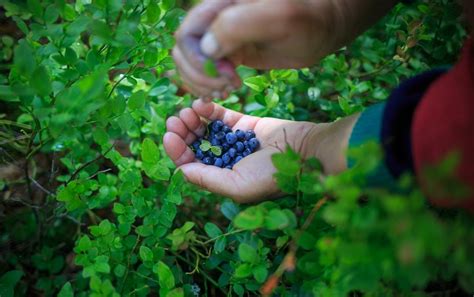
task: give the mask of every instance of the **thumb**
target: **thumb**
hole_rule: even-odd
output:
[[[277,3],[287,1],[271,1],[271,5],[265,1],[249,2],[231,6],[223,10],[216,18],[208,31],[201,40],[200,44],[202,52],[208,56],[217,59],[232,55],[237,50],[247,44],[257,42],[262,42],[274,39],[284,35],[288,29],[281,26],[281,18],[286,12],[284,8],[289,6],[284,6]]]
[[[237,191],[236,183],[235,178],[235,172],[231,170],[218,168],[219,167],[205,165],[201,163],[194,162],[185,164],[178,168],[181,169],[187,180],[187,181],[211,192],[231,197],[234,196]]]

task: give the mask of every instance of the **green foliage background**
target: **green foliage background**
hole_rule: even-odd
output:
[[[376,145],[368,144],[353,153],[359,164],[339,177],[322,177],[317,160],[302,161],[291,149],[273,157],[279,185],[288,195],[284,199],[251,206],[240,205],[187,185],[164,153],[161,142],[167,117],[190,105],[193,98],[181,88],[170,53],[174,43],[173,34],[191,3],[187,1],[41,0],[14,1],[0,0],[1,33],[0,52],[0,275],[0,296],[49,295],[70,296],[187,296],[258,295],[259,290],[273,290],[281,296],[344,296],[349,295],[383,296],[459,294],[474,291],[474,234],[472,218],[462,212],[439,211],[430,207],[408,177],[402,180],[403,194],[365,187],[364,178],[380,161],[380,152]],[[310,69],[261,72],[243,67],[239,69],[245,85],[222,104],[226,107],[257,115],[319,122],[332,120],[362,110],[364,106],[383,101],[400,81],[430,68],[454,63],[466,34],[459,20],[460,10],[453,1],[437,0],[396,6],[390,14],[349,46],[328,57]]]

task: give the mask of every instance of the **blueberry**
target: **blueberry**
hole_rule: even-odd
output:
[[[202,160],[204,164],[209,165],[213,164],[213,160],[214,161],[212,157],[204,157],[206,158],[202,158],[204,159]]]
[[[226,134],[224,131],[219,131],[221,132],[216,133],[215,138],[219,140],[221,140],[225,138]]]
[[[225,143],[224,142],[221,146],[223,152],[227,152],[229,150],[230,146],[229,144]]]
[[[204,155],[201,149],[198,148],[196,151],[195,156],[196,158],[202,160],[204,157]]]
[[[233,166],[232,165],[228,165],[224,167],[227,169],[232,169]]]
[[[243,159],[243,157],[241,156],[237,156],[234,161],[234,164],[238,163],[239,161]]]
[[[235,132],[236,136],[237,136],[238,140],[245,140],[245,132],[239,129],[238,128]]]
[[[222,168],[224,164],[223,163],[223,159],[219,158],[216,158],[214,162],[214,166],[216,166]]]
[[[231,158],[234,158],[236,156],[237,150],[234,148],[229,148],[228,153]]]
[[[251,138],[255,138],[256,136],[254,131],[250,130],[249,129],[246,133],[245,138],[246,140],[250,140]]]
[[[225,165],[229,164],[229,163],[231,160],[231,158],[228,153],[226,153],[222,155],[222,161],[223,161]]]
[[[252,152],[258,149],[259,145],[260,145],[259,141],[255,138],[253,138],[248,141],[248,146]]]
[[[248,148],[246,148],[242,154],[244,158],[245,157],[251,154],[253,152]]]
[[[219,132],[222,128],[223,126],[224,128],[224,123],[220,120],[215,120],[217,121],[213,121],[210,126],[211,126],[211,130],[215,132]]]
[[[244,149],[245,148],[243,143],[239,141],[240,142],[236,142],[234,146],[237,151],[238,152],[242,152]]]
[[[231,132],[226,134],[226,139],[227,143],[231,145],[237,142],[237,138],[236,134],[235,134]]]
[[[210,142],[212,146],[220,146],[221,142],[216,138],[212,138]]]
[[[248,148],[248,141],[244,141],[243,143],[245,148]]]
[[[226,134],[232,132],[232,129],[230,127],[226,126],[225,125],[222,129],[222,131],[226,133]]]
[[[196,151],[198,150],[201,143],[200,140],[197,140],[192,143],[192,148]]]

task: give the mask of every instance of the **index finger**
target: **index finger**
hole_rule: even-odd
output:
[[[233,4],[233,0],[208,0],[192,8],[176,33],[176,40],[179,47],[192,63],[195,67],[199,67],[206,57],[202,53],[200,47],[200,40],[218,14],[225,8]]]

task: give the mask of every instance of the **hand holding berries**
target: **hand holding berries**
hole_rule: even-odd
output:
[[[164,135],[163,144],[165,149],[170,158],[183,173],[188,181],[212,192],[233,198],[238,202],[255,202],[267,197],[277,197],[280,193],[273,177],[276,170],[272,162],[272,156],[284,149],[288,144],[304,158],[315,157],[320,159],[327,174],[340,172],[346,168],[346,157],[344,152],[347,148],[348,139],[357,115],[349,117],[333,123],[325,124],[317,124],[306,122],[299,122],[270,118],[262,118],[246,115],[223,107],[217,104],[197,100],[193,103],[193,107],[181,110],[178,117],[170,117],[166,122],[168,132]],[[218,145],[214,140],[220,131],[225,133],[219,135]],[[236,137],[226,136],[230,133]]]
[[[195,153],[196,159],[200,160],[207,165],[213,165],[217,167],[231,169],[238,161],[256,151],[259,147],[260,143],[255,137],[255,133],[253,130],[243,131],[238,129],[234,133],[230,127],[226,125],[220,120],[216,120],[209,123],[206,130],[208,133],[201,138],[193,142],[190,147]],[[243,143],[237,140],[245,141]]]

